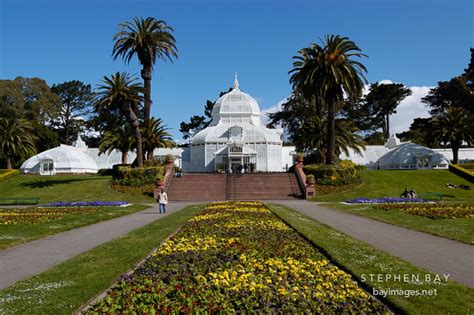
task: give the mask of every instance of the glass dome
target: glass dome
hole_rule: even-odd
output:
[[[443,155],[429,148],[413,143],[405,143],[398,146],[378,159],[376,163],[378,169],[421,169],[442,168],[446,168],[450,161]]]
[[[23,163],[20,169],[22,173],[29,174],[51,175],[61,173],[97,173],[98,169],[97,165],[92,158],[80,149],[70,146],[61,144],[60,146],[51,149],[38,154],[30,158]]]
[[[220,97],[216,102],[213,108],[211,125],[216,125],[221,122],[224,123],[230,123],[238,121],[251,123],[256,125],[260,125],[260,112],[258,104],[254,98],[240,90],[237,78],[235,78],[234,86],[233,90]]]

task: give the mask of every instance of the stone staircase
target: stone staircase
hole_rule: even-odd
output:
[[[181,177],[176,177],[172,179],[168,187],[167,192],[170,201],[209,201],[232,200],[277,200],[301,198],[301,191],[299,187],[294,173],[267,173],[245,174],[216,174],[194,173],[189,173]]]

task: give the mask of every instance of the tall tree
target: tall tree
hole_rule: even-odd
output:
[[[120,24],[121,29],[114,37],[115,43],[112,54],[115,59],[121,56],[128,64],[135,54],[142,66],[141,76],[144,82],[144,117],[145,121],[150,118],[151,100],[151,83],[153,67],[157,59],[173,62],[173,58],[177,58],[177,49],[175,45],[175,37],[172,35],[173,29],[167,25],[165,21],[160,20],[150,17],[146,19],[135,17],[132,22],[125,22]]]
[[[282,105],[282,109],[277,112],[268,114],[270,121],[268,127],[275,127],[277,124],[283,127],[288,135],[289,139],[297,148],[297,150],[317,150],[323,162],[327,155],[327,117],[325,109],[321,109],[322,113],[318,115],[318,110],[311,101],[307,101],[302,94],[295,91],[293,95]],[[338,117],[335,122],[335,152],[337,156],[342,152],[348,152],[348,149],[352,149],[359,154],[364,146],[363,140],[355,133],[359,129],[351,121],[343,117]]]
[[[30,122],[29,122],[24,119],[18,119],[20,120],[12,119],[0,118],[0,149],[2,152],[6,162],[6,169],[12,169],[15,158],[23,158],[36,153],[33,131],[33,127]]]
[[[32,125],[36,135],[35,140],[35,145],[38,151],[42,151],[58,145],[59,143],[57,133],[51,127],[51,122],[55,120],[58,114],[61,104],[61,100],[56,94],[52,92],[47,84],[43,79],[37,78],[30,78],[18,77],[13,80],[0,80],[0,118],[15,119],[19,120],[24,119],[28,120]]]
[[[470,58],[470,62],[468,66],[465,70],[464,75],[466,78],[467,84],[470,88],[471,89],[471,93],[474,93],[474,48],[470,48],[470,54],[471,54]]]
[[[439,148],[440,146],[439,141],[435,139],[432,118],[415,118],[410,126],[409,130],[396,135],[404,142],[408,141],[422,145],[431,148]]]
[[[153,152],[155,148],[171,148],[175,146],[175,144],[170,134],[167,132],[168,128],[163,124],[161,119],[152,117],[150,120],[146,121],[142,130],[143,140],[143,146],[147,154],[147,160],[153,160]]]
[[[56,117],[60,107],[61,101],[57,95],[52,92],[47,84],[43,79],[37,78],[28,78],[18,77],[13,80],[0,80],[0,117],[20,119],[26,119],[33,122],[44,124],[49,122]]]
[[[58,130],[60,141],[65,144],[72,144],[76,139],[81,129],[85,127],[85,121],[90,114],[94,96],[90,85],[89,85],[77,80],[74,80],[51,86],[51,91],[59,96],[62,102],[58,117],[52,121],[52,126]]]
[[[139,119],[139,103],[143,100],[140,95],[143,91],[143,86],[140,84],[135,82],[136,80],[130,74],[117,72],[109,77],[105,76],[102,81],[102,84],[98,86],[98,92],[95,107],[103,107],[111,109],[113,111],[119,109],[123,115],[127,117],[129,122],[133,129],[136,141],[137,161],[139,167],[143,166],[143,155],[142,138]]]
[[[135,140],[133,131],[129,125],[120,125],[122,126],[117,126],[113,129],[109,131],[106,131],[103,137],[99,146],[99,154],[102,154],[106,152],[109,154],[114,150],[120,151],[122,155],[121,158],[121,164],[128,164],[128,153],[135,144]]]
[[[335,121],[336,113],[343,101],[345,95],[351,100],[357,100],[362,94],[363,86],[366,81],[363,72],[367,71],[364,65],[358,61],[351,59],[353,57],[367,57],[355,43],[346,37],[342,37],[338,35],[326,35],[321,45],[313,43],[307,48],[301,49],[298,56],[294,56],[293,68],[288,72],[292,75],[290,80],[294,88],[300,89],[306,96],[310,95],[327,106],[327,149],[326,164],[333,164],[334,160],[335,146]]]
[[[429,91],[428,95],[422,98],[422,102],[427,104],[430,108],[430,113],[434,116],[443,115],[449,107],[461,107],[469,111],[474,115],[474,105],[472,99],[472,89],[467,85],[466,76],[457,76],[448,81],[438,82],[437,86]]]
[[[398,83],[380,84],[378,82],[370,85],[369,92],[364,99],[367,107],[372,109],[372,116],[375,121],[375,125],[382,128],[385,139],[390,138],[390,123],[389,116],[396,113],[396,109],[402,100],[412,94],[411,90],[402,84]]]
[[[465,108],[452,106],[447,108],[444,112],[433,119],[434,137],[446,145],[449,143],[453,153],[453,163],[458,164],[458,150],[465,141],[468,145],[472,145],[474,139],[472,129],[474,125],[474,117],[468,113],[468,112]]]

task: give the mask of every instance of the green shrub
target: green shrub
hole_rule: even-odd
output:
[[[364,171],[368,170],[368,167],[364,165],[356,165],[356,170],[360,171]]]
[[[352,184],[361,182],[361,178],[356,166],[352,161],[346,160],[341,160],[338,164],[330,165],[308,165],[304,167],[304,171],[306,175],[314,175],[317,184],[322,185],[340,186]]]
[[[98,175],[105,176],[113,176],[114,172],[114,170],[112,169],[101,169],[98,171]]]
[[[159,166],[163,166],[163,162],[162,161],[151,159],[153,160],[145,160],[144,163],[144,167]]]
[[[129,166],[114,166],[114,171],[112,184],[115,185],[140,187],[141,186],[155,184],[157,181],[162,179],[164,174],[164,166],[152,166],[148,167],[132,168]]]
[[[155,185],[154,184],[150,184],[139,186],[122,185],[118,184],[112,184],[111,187],[114,190],[120,192],[134,195],[149,194],[153,194],[153,189],[154,191]]]

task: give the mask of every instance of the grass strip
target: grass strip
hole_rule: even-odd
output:
[[[23,243],[76,228],[96,223],[118,217],[126,215],[146,209],[149,206],[141,205],[133,205],[126,207],[84,207],[84,213],[81,212],[79,207],[79,213],[67,214],[60,214],[61,218],[51,219],[47,219],[43,221],[35,222],[28,222],[28,220],[19,224],[8,224],[8,221],[0,220],[0,249],[2,249]],[[17,209],[19,210],[5,208],[3,209],[0,208],[0,214],[5,216],[15,211],[19,213],[45,214],[45,218],[49,213],[53,214],[56,212],[56,208],[45,208],[39,209],[33,208]],[[94,211],[86,211],[87,209],[94,208]],[[72,209],[78,210],[78,207],[69,207]]]
[[[145,257],[167,237],[202,209],[201,205],[187,206],[182,210],[176,212],[112,241],[99,246],[83,254],[77,256],[40,274],[0,291],[0,314],[70,314],[89,301],[99,293],[112,285],[118,277],[126,272],[136,263]]]
[[[418,215],[410,214],[398,209],[383,210],[371,205],[348,205],[337,203],[328,203],[323,206],[335,209],[366,217],[383,222],[408,228],[458,241],[469,244],[474,244],[474,219],[472,218],[433,219]],[[466,206],[471,205],[466,203]]]
[[[434,278],[434,274],[365,244],[316,221],[292,209],[276,204],[268,204],[269,208],[284,221],[291,226],[304,237],[315,245],[336,263],[355,277],[361,283],[369,288],[369,292],[392,289],[404,290],[436,290],[436,295],[412,296],[408,297],[400,295],[388,295],[384,300],[391,306],[402,313],[415,314],[465,314],[474,312],[474,290],[453,282],[443,282],[438,285],[434,284],[397,281],[385,279],[385,275],[409,275],[410,280],[412,275],[418,275],[423,278],[428,275]],[[383,280],[379,282],[377,277],[371,280],[370,274],[377,275],[383,275]],[[362,281],[364,277],[366,281]]]
[[[340,202],[355,198],[365,197],[370,198],[393,197],[399,197],[403,192],[405,188],[411,189],[415,189],[418,195],[425,194],[429,192],[442,194],[442,201],[474,202],[474,194],[471,190],[455,189],[451,189],[445,185],[449,183],[458,185],[462,185],[472,186],[472,183],[446,170],[368,170],[360,172],[363,183],[353,189],[322,195],[316,191],[316,196],[310,200],[314,201],[331,202]]]

